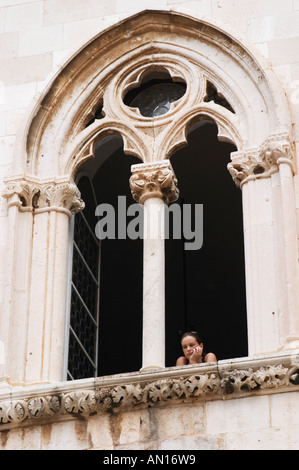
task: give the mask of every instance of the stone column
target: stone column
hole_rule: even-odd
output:
[[[263,354],[292,349],[299,349],[298,285],[298,263],[295,199],[293,176],[293,154],[292,147],[287,138],[277,139],[272,137],[260,148],[236,153],[228,167],[231,174],[237,185],[242,187],[246,277],[247,313],[249,348],[249,355]]]
[[[7,182],[7,188],[3,195],[8,201],[8,216],[11,221],[10,239],[8,241],[8,251],[11,261],[7,268],[10,281],[7,303],[3,312],[7,327],[8,345],[6,353],[7,357],[7,379],[11,384],[20,385],[32,383],[60,381],[63,377],[63,366],[66,293],[67,280],[68,229],[70,216],[84,207],[77,187],[68,177],[60,181],[42,182],[22,179]]]
[[[176,200],[178,196],[177,182],[169,160],[152,163],[132,165],[132,175],[130,179],[130,185],[133,197],[138,202],[144,205],[144,242],[143,275],[143,341],[142,370],[160,368],[165,367],[165,266],[164,211],[165,205]]]
[[[285,157],[283,152],[277,161],[279,168],[279,176],[281,191],[281,201],[283,224],[284,229],[283,234],[283,242],[285,261],[285,275],[287,306],[287,315],[284,319],[284,324],[288,325],[284,347],[285,350],[294,349],[299,350],[299,293],[298,270],[298,253],[297,238],[296,215],[295,190],[294,186],[293,167],[291,160]]]

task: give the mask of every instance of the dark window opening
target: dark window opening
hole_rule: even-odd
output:
[[[103,119],[105,116],[103,110],[103,101],[101,100],[99,104],[96,106],[95,110],[92,111],[87,119],[87,123],[86,123],[85,127],[87,127],[94,123],[96,120]]]
[[[247,330],[245,290],[242,208],[242,196],[232,179],[227,169],[231,152],[236,150],[232,144],[220,142],[217,138],[217,127],[212,124],[206,124],[189,133],[188,138],[188,146],[175,153],[170,159],[179,183],[180,195],[179,204],[203,204],[203,247],[196,251],[184,251],[183,240],[169,239],[166,243],[166,365],[170,367],[181,353],[179,342],[180,334],[187,330],[197,330],[205,340],[204,349],[215,353],[218,359],[224,359],[247,356]]]
[[[177,358],[181,354],[178,335],[188,329],[197,329],[205,340],[205,350],[214,352],[219,359],[247,356],[247,324],[246,319],[241,191],[236,187],[227,169],[234,146],[228,143],[218,142],[216,126],[203,123],[188,134],[188,146],[175,153],[170,159],[178,180],[181,208],[185,204],[203,204],[203,247],[196,251],[184,251],[184,240],[165,240],[166,258],[166,367],[174,366]],[[85,239],[84,247],[94,247],[88,256],[91,271],[100,259],[99,296],[97,305],[96,346],[94,333],[90,331],[91,320],[75,296],[72,302],[73,314],[85,350],[94,356],[97,376],[138,371],[142,365],[142,329],[143,241],[139,239],[103,239],[99,247],[88,242],[80,221],[81,215],[77,214],[75,220],[75,232]],[[87,207],[83,212],[94,234],[97,221],[94,211],[95,204],[108,203],[115,207],[117,235],[118,205],[118,196],[125,196],[127,207],[134,203],[129,186],[132,164],[140,163],[139,159],[125,154],[119,145],[107,154],[102,148],[92,163],[86,164],[84,169],[90,173],[95,198],[85,190],[81,193]],[[76,379],[94,375],[92,366],[80,357],[70,337],[69,361],[75,371],[72,377]],[[79,274],[83,290],[85,283],[93,285],[89,278]],[[90,305],[96,306],[95,299],[90,292],[86,298],[94,298]]]
[[[182,81],[173,81],[168,72],[153,72],[146,75],[138,88],[131,89],[124,97],[124,102],[128,107],[138,108],[142,116],[152,118],[166,114],[169,110],[172,103],[179,100],[185,93],[186,89],[186,83]]]
[[[213,101],[217,104],[224,107],[230,111],[231,112],[235,114],[235,112],[231,105],[229,103],[222,94],[218,93],[217,89],[216,88],[212,83],[208,81],[207,84],[207,93],[204,101],[207,102]]]
[[[98,376],[135,371],[141,369],[142,315],[142,299],[143,243],[141,239],[131,240],[129,238],[117,239],[119,210],[118,203],[118,196],[125,196],[127,207],[134,203],[129,186],[129,179],[131,175],[131,165],[141,162],[136,157],[125,155],[122,149],[118,149],[109,157],[94,176],[93,182],[97,197],[98,203],[108,203],[114,207],[116,216],[116,239],[102,239],[101,246],[101,267],[99,336],[98,357]]]
[[[125,155],[121,147],[122,140],[116,136],[110,136],[96,151],[96,158],[83,166],[77,184],[85,204],[84,210],[75,216],[74,229],[69,338],[68,371],[67,376],[70,380],[139,370],[141,366],[142,316],[142,271],[143,247],[142,240],[117,239],[119,208],[118,196],[125,197],[127,207],[135,202],[132,197],[129,186],[132,165],[141,162],[135,157]],[[100,218],[95,215],[96,207],[100,204],[108,204],[115,209],[116,238],[100,240],[96,237],[96,226]]]
[[[88,177],[84,176],[78,181],[78,187],[84,200],[88,201],[83,211],[79,213],[75,216],[73,243],[72,277],[71,286],[70,322],[69,329],[69,350],[67,375],[68,379],[85,378],[91,377],[96,374],[97,366],[97,339],[99,304],[99,266],[100,244],[94,233],[94,217],[96,205],[96,200],[93,191],[92,185]]]

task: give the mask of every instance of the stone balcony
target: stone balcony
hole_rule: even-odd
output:
[[[283,353],[252,358],[240,358],[220,361],[216,363],[167,368],[71,381],[4,388],[0,393],[0,430],[6,430],[33,425],[43,425],[110,412],[114,409],[131,409],[160,406],[170,403],[177,404],[216,400],[226,400],[295,391],[299,390],[299,351]]]

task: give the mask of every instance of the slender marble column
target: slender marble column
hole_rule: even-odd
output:
[[[9,340],[6,374],[11,384],[20,385],[43,382],[57,382],[63,379],[63,364],[65,316],[65,297],[67,258],[68,226],[70,217],[84,207],[78,189],[67,176],[60,181],[39,182],[20,179],[9,181],[3,196],[7,199],[12,237],[8,249],[12,256],[8,270],[10,281],[10,301],[5,307],[6,330]]]
[[[133,196],[136,201],[144,205],[144,252],[143,283],[143,345],[142,370],[160,368],[165,367],[165,264],[164,213],[165,205],[176,200],[178,196],[177,182],[169,160],[147,164],[132,165],[132,175],[130,179],[130,184]]]
[[[242,187],[246,271],[247,307],[249,350],[249,354],[266,354],[282,350],[299,349],[298,284],[298,261],[295,196],[293,176],[294,171],[293,167],[294,157],[293,148],[287,136],[277,139],[273,136],[261,148],[237,153],[228,168],[237,185]]]
[[[284,319],[284,323],[288,323],[288,332],[285,344],[285,349],[299,349],[299,325],[298,308],[299,304],[298,293],[298,254],[297,243],[296,216],[295,197],[293,173],[292,167],[289,160],[285,158],[278,158],[281,190],[282,212],[282,217],[284,230],[284,234],[283,244],[285,256],[286,294],[288,306],[287,311],[289,317]]]

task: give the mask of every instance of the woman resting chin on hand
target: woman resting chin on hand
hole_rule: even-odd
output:
[[[203,355],[203,343],[199,336],[197,332],[185,332],[181,338],[181,344],[184,356],[179,357],[176,362],[177,367],[179,365],[198,364],[204,362],[217,362],[217,359],[214,353],[210,353]]]

